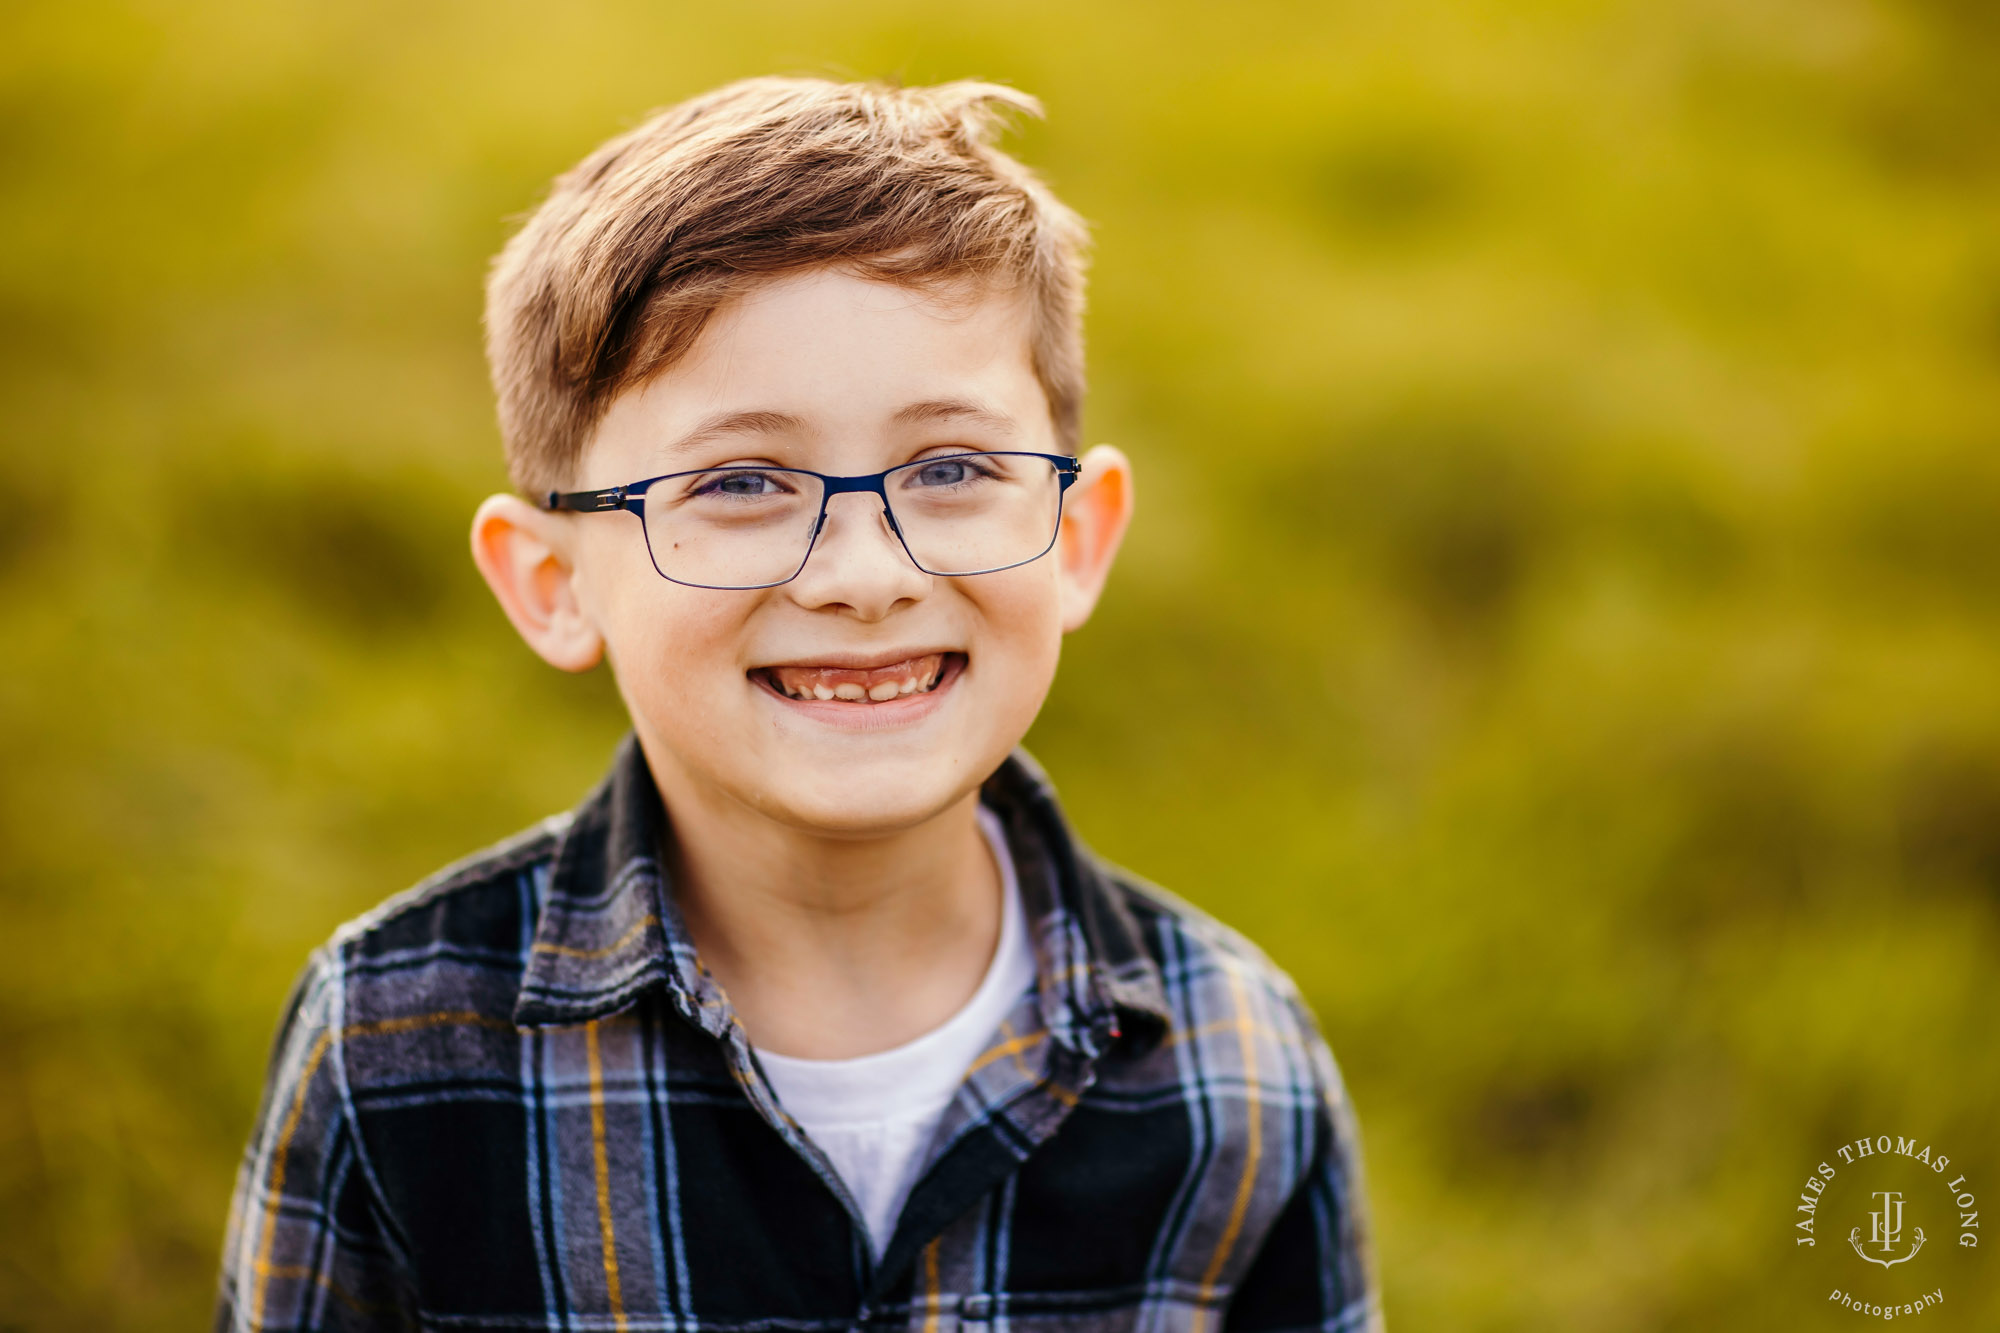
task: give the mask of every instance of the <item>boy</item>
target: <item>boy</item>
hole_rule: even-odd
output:
[[[1034,101],[986,83],[916,89],[759,78],[680,105],[605,146],[567,175],[498,260],[489,285],[488,342],[516,496],[491,497],[474,518],[473,557],[515,628],[552,665],[579,672],[607,657],[634,724],[605,784],[578,808],[461,863],[340,930],[309,964],[288,1010],[231,1215],[218,1324],[231,1329],[362,1328],[833,1330],[950,1328],[1344,1330],[1376,1326],[1353,1129],[1335,1066],[1294,987],[1251,944],[1182,902],[1092,858],[1068,830],[1046,781],[1017,747],[1051,683],[1061,638],[1090,615],[1131,513],[1129,464],[1106,445],[1078,459],[1082,224],[991,141],[997,115]]]

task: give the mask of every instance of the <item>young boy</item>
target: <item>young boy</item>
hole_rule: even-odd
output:
[[[758,78],[682,104],[608,144],[569,173],[499,258],[488,289],[488,345],[516,495],[488,499],[474,518],[473,557],[517,631],[550,664],[579,672],[607,657],[634,725],[603,786],[579,807],[453,867],[338,931],[310,962],[290,1004],[232,1210],[217,1324],[228,1329],[374,1328],[771,1330],[1347,1330],[1377,1327],[1353,1126],[1336,1067],[1295,988],[1253,945],[1183,902],[1091,857],[1067,827],[1048,782],[1017,747],[1050,686],[1062,637],[1091,614],[1132,510],[1130,466],[1107,445],[1078,458],[1082,224],[991,141],[997,116],[1033,100],[989,83],[915,89]]]

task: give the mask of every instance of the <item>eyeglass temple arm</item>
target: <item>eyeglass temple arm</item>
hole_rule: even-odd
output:
[[[626,487],[621,486],[603,490],[564,493],[549,491],[542,506],[547,510],[585,513],[611,511],[629,508],[632,501],[640,497]]]

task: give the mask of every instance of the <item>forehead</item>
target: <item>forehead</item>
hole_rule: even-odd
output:
[[[590,454],[674,464],[665,454],[702,432],[704,425],[726,420],[798,446],[894,442],[917,429],[946,422],[1011,434],[1021,447],[1046,448],[1051,432],[1047,403],[1031,365],[1029,304],[1016,292],[965,285],[934,294],[824,269],[774,278],[718,310],[688,353],[664,372],[612,401],[595,434]],[[940,410],[956,403],[973,411]]]

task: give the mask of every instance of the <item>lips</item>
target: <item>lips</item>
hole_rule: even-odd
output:
[[[750,676],[779,694],[794,700],[828,702],[866,708],[933,691],[965,661],[962,653],[945,651],[914,655],[885,663],[866,665],[834,664],[786,664],[754,669]]]

